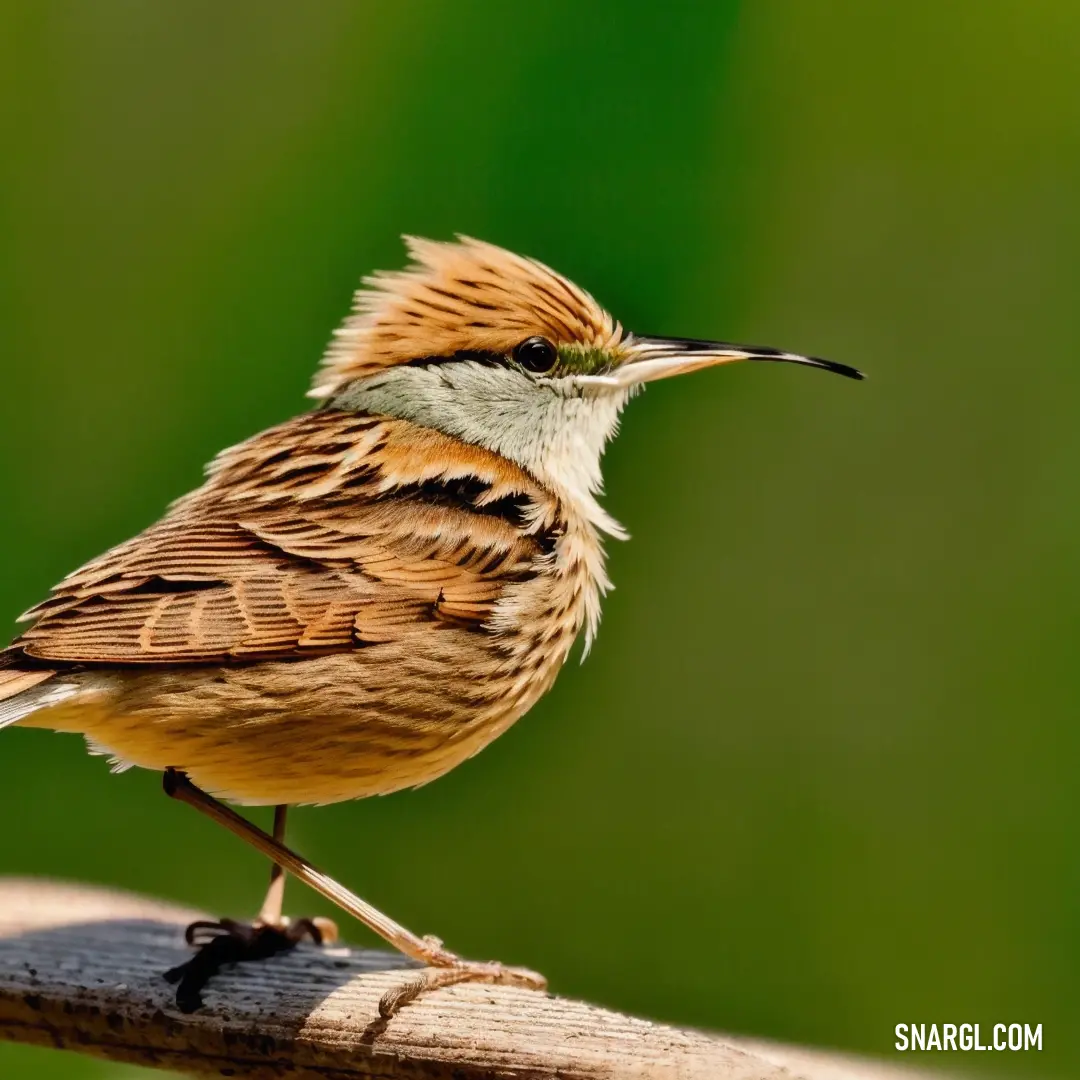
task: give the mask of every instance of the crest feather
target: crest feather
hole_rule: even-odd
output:
[[[377,273],[364,279],[363,286],[355,295],[352,313],[334,334],[308,396],[316,398],[330,397],[345,384],[394,365],[429,356],[449,356],[462,351],[508,352],[529,336],[541,335],[558,344],[593,349],[613,348],[622,337],[622,328],[588,293],[542,263],[479,240],[460,235],[455,242],[439,242],[406,235],[404,239],[412,263],[402,271]]]

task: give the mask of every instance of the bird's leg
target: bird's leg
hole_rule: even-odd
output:
[[[186,928],[185,939],[189,945],[198,946],[198,951],[191,959],[167,972],[166,979],[177,984],[176,998],[178,1007],[185,1012],[196,1011],[203,1003],[201,992],[207,983],[225,964],[264,959],[293,948],[306,937],[316,944],[332,943],[337,937],[337,927],[331,920],[323,918],[306,918],[291,920],[282,916],[285,872],[277,863],[273,863],[267,892],[257,919],[252,924],[230,919],[196,921]],[[287,807],[279,804],[274,813],[274,839],[280,843],[284,839]]]
[[[285,882],[285,872],[278,863],[272,862],[269,885],[258,918],[259,923],[266,925],[280,925],[282,920],[283,901]],[[279,805],[274,808],[273,831],[273,840],[284,844],[287,812],[287,805]]]
[[[276,839],[193,784],[183,772],[171,768],[164,773],[163,784],[165,793],[197,809],[250,844],[280,867],[360,921],[394,947],[412,959],[440,970],[423,974],[398,991],[387,994],[380,1004],[380,1011],[386,1016],[425,990],[464,981],[479,981],[542,990],[547,987],[544,977],[526,969],[508,967],[496,962],[480,963],[467,961],[446,949],[439,939],[431,936],[419,937],[348,890]]]
[[[331,920],[324,917],[293,919],[283,916],[283,901],[285,885],[285,870],[276,862],[272,862],[269,884],[254,927],[280,932],[295,943],[309,936],[316,944],[330,944],[338,939],[337,925]],[[274,808],[273,839],[283,845],[286,832],[287,805],[279,805]]]

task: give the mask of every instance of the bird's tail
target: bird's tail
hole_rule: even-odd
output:
[[[55,671],[20,668],[10,661],[5,664],[5,657],[0,652],[0,729],[15,723],[41,708],[57,703],[75,692],[75,687],[68,683],[54,681]]]

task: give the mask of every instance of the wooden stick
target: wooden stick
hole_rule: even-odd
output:
[[[190,956],[181,939],[184,924],[205,914],[94,887],[0,877],[0,1037],[187,1073],[268,1080],[272,1078],[473,1080],[558,1078],[565,1080],[899,1080],[914,1074],[874,1063],[778,1046],[756,1046],[639,1020],[584,1004],[514,987],[463,984],[426,993],[388,1019],[379,1016],[379,999],[418,974],[416,966],[395,955],[340,947],[299,946],[296,951],[222,970],[204,990],[206,1006],[192,1015],[181,1014],[161,973]]]

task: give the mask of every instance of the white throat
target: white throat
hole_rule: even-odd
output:
[[[518,370],[467,361],[455,361],[429,365],[400,365],[349,385],[334,402],[340,407],[402,418],[485,448],[514,461],[563,498],[597,528],[618,538],[626,536],[621,526],[603,510],[596,498],[603,488],[600,461],[606,443],[616,432],[620,413],[632,393],[624,388],[577,387],[572,377],[540,380]]]

